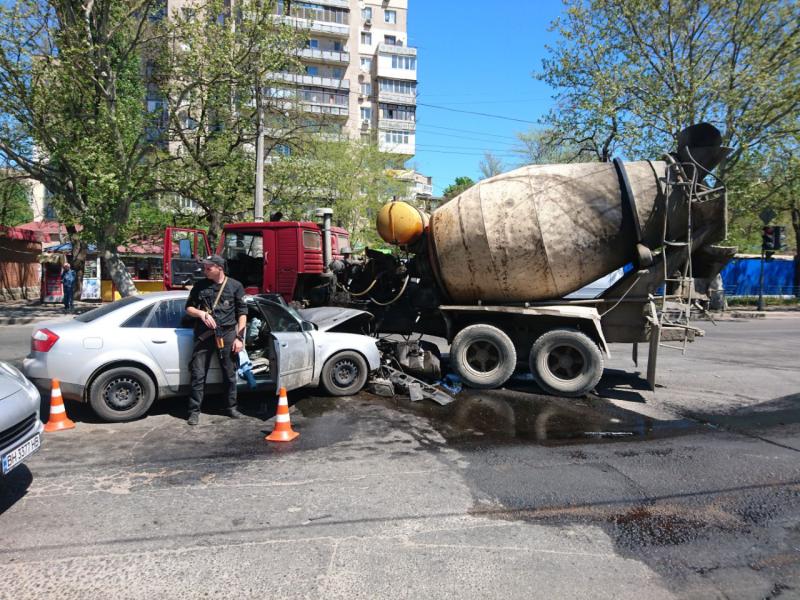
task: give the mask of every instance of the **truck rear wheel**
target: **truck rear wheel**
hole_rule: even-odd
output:
[[[529,361],[530,370],[540,387],[549,394],[576,397],[584,395],[593,389],[599,381],[603,372],[603,359],[599,346],[590,338],[581,332],[570,329],[558,329],[547,332],[538,338],[531,349]]]
[[[502,330],[487,324],[475,324],[465,328],[456,335],[451,346],[450,361],[453,368],[467,386],[479,389],[490,389],[499,387],[511,377],[516,366],[516,351],[511,340]]]

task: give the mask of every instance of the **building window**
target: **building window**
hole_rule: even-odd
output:
[[[389,79],[380,79],[380,89],[382,92],[386,92],[407,95],[411,95],[415,94],[416,88],[416,84],[413,82]]]
[[[361,57],[360,62],[361,70],[368,72],[371,71],[372,65],[372,58],[370,57]]]
[[[349,24],[349,10],[345,9],[323,6],[307,2],[302,2],[294,0],[291,3],[290,16],[306,19],[317,22],[324,22],[342,24]],[[276,8],[277,15],[287,15],[286,6],[287,3],[283,0],[278,0]]]
[[[278,144],[273,148],[273,152],[277,155],[284,156],[291,156],[291,149],[288,145],[284,144]]]
[[[306,73],[307,74],[313,76],[317,76],[319,70],[317,66],[313,66],[309,65],[305,67]]]
[[[372,84],[370,83],[362,83],[361,86],[360,90],[363,95],[367,96],[371,96],[372,94]]]
[[[315,49],[319,48],[319,40],[317,39],[312,39],[314,38],[310,39],[306,42],[306,47],[309,48]]]
[[[343,50],[343,46],[342,42],[338,41],[334,41],[333,44],[333,50],[337,52],[342,52]]]
[[[384,141],[389,144],[409,144],[409,136],[408,132],[390,130],[384,132]]]
[[[384,44],[391,45],[398,45],[397,42],[397,37],[393,35],[385,35],[384,38]]]
[[[370,107],[361,107],[360,112],[362,121],[363,120],[371,120],[372,116],[372,108]]]
[[[394,10],[386,10],[384,13],[384,17],[385,23],[389,23],[394,24],[396,23],[396,11]]]
[[[364,45],[371,45],[372,43],[372,37],[371,33],[365,32],[361,32],[361,43]]]
[[[332,78],[337,79],[342,79],[344,75],[344,72],[342,68],[338,67],[332,67],[331,72]]]
[[[362,18],[364,21],[371,20],[372,18],[372,8],[370,7],[366,7],[362,9]]]
[[[402,106],[386,104],[380,104],[380,118],[387,119],[397,120],[415,122],[415,111],[414,107],[408,106]]]
[[[404,56],[392,55],[392,68],[398,69],[409,70],[416,70],[416,58],[411,56]]]

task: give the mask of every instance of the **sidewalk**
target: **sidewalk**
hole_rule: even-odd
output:
[[[63,304],[41,303],[37,300],[20,300],[16,301],[9,301],[0,303],[0,325],[22,325],[72,316],[65,313]],[[102,304],[98,303],[75,301],[75,314],[81,314]]]

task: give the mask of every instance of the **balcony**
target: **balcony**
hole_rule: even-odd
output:
[[[417,195],[428,196],[432,196],[433,192],[433,186],[429,184],[415,183],[415,192]]]
[[[382,103],[406,105],[416,105],[416,93],[405,94],[378,90],[378,101]]]
[[[275,79],[284,81],[295,84],[320,87],[329,88],[340,90],[350,90],[350,81],[347,79],[336,79],[324,77],[301,74],[285,73],[273,73],[269,76]]]
[[[349,9],[349,0],[314,0],[314,4],[320,5],[329,6],[340,8]]]
[[[380,118],[378,124],[379,129],[390,130],[407,131],[414,132],[416,123],[415,121]]]
[[[378,145],[380,153],[381,152],[402,155],[407,156],[411,156],[415,154],[415,143],[410,141],[409,143],[402,143],[398,144],[385,141],[381,136],[378,136]]]
[[[307,102],[302,102],[303,110],[308,113],[329,115],[335,117],[349,117],[349,109],[347,106],[343,106],[327,104],[319,104]]]
[[[343,51],[322,50],[314,48],[306,48],[299,51],[299,56],[304,59],[314,60],[320,62],[344,65],[348,65],[350,61],[350,56],[349,52]]]
[[[417,56],[417,49],[412,47],[390,44],[380,43],[377,48],[377,53],[389,54],[413,56]]]
[[[307,19],[296,17],[292,17],[280,15],[274,17],[282,22],[300,29],[312,32],[325,34],[336,37],[345,38],[349,38],[350,32],[349,24],[342,24],[330,22],[316,21],[311,21]]]

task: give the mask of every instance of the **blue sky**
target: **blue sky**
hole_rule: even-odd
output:
[[[476,180],[480,177],[479,163],[485,150],[490,150],[508,165],[517,165],[518,159],[511,155],[515,133],[528,130],[551,106],[552,90],[545,84],[534,79],[531,73],[541,68],[541,59],[546,55],[545,44],[555,41],[555,35],[547,31],[552,20],[560,14],[563,6],[560,0],[508,0],[501,2],[470,0],[409,0],[409,45],[418,48],[418,91],[416,156],[407,164],[434,178],[434,193],[438,195],[459,176],[466,175]],[[458,112],[454,110],[495,114],[532,123],[499,119]],[[441,106],[451,110],[444,110],[427,105]]]

